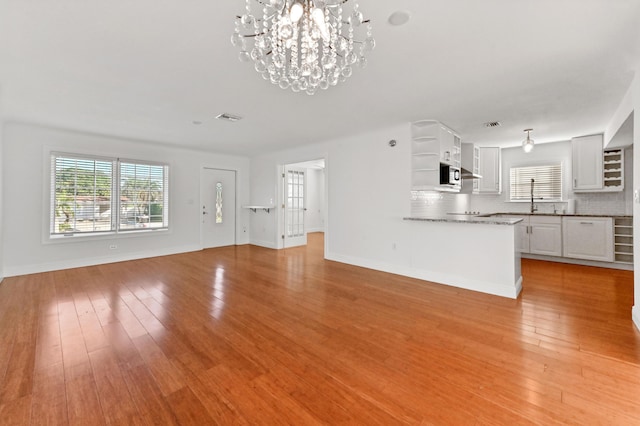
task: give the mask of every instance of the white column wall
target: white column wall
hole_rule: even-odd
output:
[[[324,221],[325,207],[324,209],[325,178],[324,169],[307,169],[306,173],[307,179],[307,190],[305,200],[306,206],[305,225],[307,232],[324,232]]]
[[[634,146],[633,155],[634,159],[633,164],[633,172],[634,176],[633,181],[634,198],[633,207],[634,243],[634,270],[640,272],[640,201],[635,197],[640,196],[640,148],[637,147],[640,142],[640,68],[638,68],[631,88],[634,111],[634,130],[633,134]],[[638,329],[640,329],[640,273],[634,273],[634,306],[632,310],[632,318]]]
[[[3,231],[2,246],[4,250],[3,271],[8,276],[162,255],[198,250],[202,248],[200,237],[200,171],[203,166],[237,170],[236,244],[249,243],[249,234],[243,230],[248,227],[249,212],[239,206],[249,204],[249,158],[222,155],[111,137],[16,123],[4,123],[4,152],[1,163],[4,177],[3,192]],[[49,220],[49,154],[51,150],[64,152],[164,162],[170,165],[169,191],[170,203],[169,219],[170,231],[106,236],[97,238],[77,237],[51,242],[47,239]],[[108,247],[114,244],[118,245],[115,251]]]
[[[0,281],[1,283],[4,277],[4,272],[2,267],[4,259],[4,244],[3,225],[2,227],[3,219],[3,206],[4,202],[3,187],[3,175],[4,171],[3,162],[3,147],[4,123],[0,120]]]

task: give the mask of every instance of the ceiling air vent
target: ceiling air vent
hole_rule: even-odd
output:
[[[224,120],[232,122],[240,121],[239,120],[243,118],[242,117],[228,113],[222,113],[217,116],[216,115],[216,119]]]
[[[497,121],[491,121],[493,122],[488,122],[484,123],[484,127],[489,128],[497,127],[501,126],[501,122]]]

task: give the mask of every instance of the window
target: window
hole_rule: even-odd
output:
[[[51,157],[51,188],[50,235],[69,235],[151,229],[168,229],[168,165],[116,159],[54,153]]]
[[[520,167],[512,167],[510,170],[510,201],[527,201],[531,200],[532,179],[534,180],[533,189],[533,196],[535,200],[556,201],[561,201],[562,195],[562,163],[556,163],[556,164]]]
[[[222,204],[222,184],[223,183],[220,182],[216,183],[216,217],[215,221],[218,225],[219,224],[223,223]]]

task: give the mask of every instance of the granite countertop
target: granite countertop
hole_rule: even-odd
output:
[[[515,225],[523,220],[520,218],[512,218],[490,217],[484,217],[469,215],[450,215],[446,216],[420,217],[404,217],[403,220],[412,221],[438,222],[455,223],[481,224],[500,225]]]
[[[624,218],[632,218],[632,215],[621,215],[599,214],[579,214],[557,213],[551,213],[537,212],[533,213],[525,212],[497,212],[495,213],[485,214],[481,214],[480,217],[489,217],[501,215],[526,216],[558,216],[562,217],[566,216],[571,217],[601,217]]]

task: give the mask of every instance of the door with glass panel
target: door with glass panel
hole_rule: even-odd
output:
[[[201,237],[203,248],[208,248],[235,245],[236,188],[236,171],[203,168],[201,174],[201,201],[200,205],[201,227]]]
[[[284,189],[285,207],[284,248],[303,245],[307,245],[307,235],[305,225],[305,214],[306,210],[305,205],[306,186],[305,169],[298,168],[287,166],[284,170]]]

